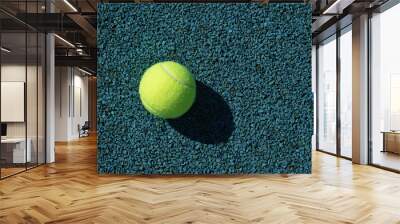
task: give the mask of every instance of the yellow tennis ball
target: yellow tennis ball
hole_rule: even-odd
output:
[[[145,109],[155,116],[165,119],[172,119],[180,117],[188,111],[194,103],[196,95],[196,82],[190,71],[184,66],[178,63],[171,61],[165,61],[153,65],[144,72],[139,85],[139,92],[141,101]]]

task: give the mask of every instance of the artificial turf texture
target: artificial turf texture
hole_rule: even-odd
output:
[[[204,4],[186,3],[172,4],[98,4],[98,87],[98,172],[121,174],[241,174],[264,173],[311,173],[311,138],[313,130],[313,97],[311,89],[311,5],[298,3],[273,3],[266,5],[254,3],[216,3]],[[153,64],[167,60],[176,61],[188,67],[197,80],[197,95],[196,102],[188,113],[176,120],[164,120],[156,118],[146,111],[141,104],[138,91],[139,82],[144,71]]]

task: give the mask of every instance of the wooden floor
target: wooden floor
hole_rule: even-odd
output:
[[[374,150],[373,155],[373,163],[378,165],[386,167],[397,170],[400,170],[400,154],[397,154],[389,152],[382,152],[379,150]]]
[[[0,168],[1,170],[1,175],[2,179],[4,177],[10,176],[17,173],[22,172],[26,170],[25,166],[24,168]]]
[[[0,223],[105,223],[110,224],[119,223],[166,223],[170,224],[187,223],[210,223],[214,224],[239,223],[366,223],[380,224],[400,223],[400,175],[372,167],[353,165],[348,161],[324,154],[315,152],[313,156],[313,175],[272,175],[201,177],[152,177],[98,176],[96,172],[96,139],[92,137],[80,141],[57,145],[57,163],[37,168],[0,181]]]
[[[36,167],[37,166],[36,162],[35,164],[31,164],[27,163],[27,167],[26,168],[24,164],[22,165],[17,166],[19,167],[12,167],[0,168],[1,174],[1,178],[6,178],[6,177],[14,175],[19,173],[22,172],[26,171],[28,169],[32,169]]]

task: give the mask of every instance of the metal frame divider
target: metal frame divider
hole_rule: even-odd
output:
[[[368,35],[367,36],[368,52],[367,56],[368,70],[367,69],[368,75],[367,74],[368,84],[368,101],[367,99],[368,105],[368,122],[367,126],[368,130],[368,164],[371,165],[373,160],[373,156],[372,131],[372,101],[372,96],[371,98],[372,90],[372,82],[371,84],[372,78],[372,72],[371,74],[372,68],[371,61],[372,49],[372,45],[371,38],[372,40],[371,25],[372,13],[370,10],[368,13],[368,22],[367,20],[368,26],[368,32],[367,30]]]
[[[2,75],[1,71],[2,65],[2,53],[0,49],[0,124],[2,124],[1,119],[1,87]],[[1,158],[2,150],[2,144],[0,144],[0,181],[2,178],[2,167],[1,163],[2,157]],[[2,45],[2,31],[1,33],[2,27],[2,23],[0,23],[0,48]]]
[[[320,149],[319,148],[319,134],[318,136],[319,130],[319,77],[318,75],[319,65],[318,61],[319,57],[319,44],[317,44],[315,49],[316,49],[315,55],[316,57],[315,62],[316,60],[315,67],[316,71],[315,75],[316,79],[316,94],[315,101],[316,99],[315,119],[316,125],[315,123],[315,128],[316,134],[315,132],[316,150]]]
[[[340,54],[340,48],[341,40],[340,42],[341,31],[337,29],[336,34],[336,153],[340,158],[341,154],[341,110],[340,106],[341,102],[341,70],[340,59],[341,61]]]
[[[27,165],[28,158],[27,151],[28,144],[27,139],[28,130],[27,113],[27,91],[28,71],[28,27],[26,23],[25,24],[25,85],[24,92],[25,90],[24,97],[24,112],[25,132],[25,171],[26,171],[28,166]],[[27,21],[27,9],[28,0],[25,0],[25,21]]]

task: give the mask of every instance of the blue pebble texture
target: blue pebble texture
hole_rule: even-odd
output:
[[[98,173],[103,174],[253,174],[276,173],[311,173],[311,138],[313,131],[313,97],[311,89],[311,5],[298,3],[272,3],[267,5],[255,3],[181,3],[171,4],[135,3],[119,4],[98,4],[98,77],[97,81],[98,103]],[[179,62],[187,67],[193,74],[197,83],[196,101],[190,110],[180,118],[172,120],[164,120],[153,116],[145,110],[140,101],[138,89],[141,76],[147,68],[156,63],[169,60]]]

